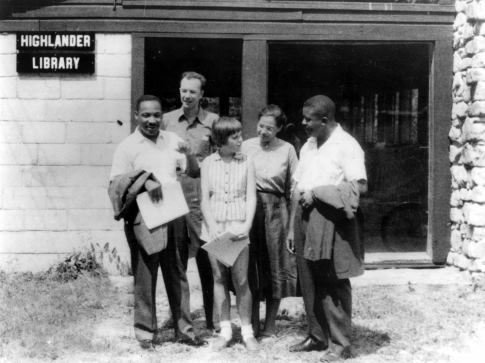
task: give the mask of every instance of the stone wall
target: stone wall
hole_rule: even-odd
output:
[[[457,15],[454,24],[453,108],[452,113],[452,123],[449,135],[450,139],[450,156],[452,180],[451,209],[450,217],[451,221],[451,249],[448,256],[448,263],[475,274],[485,272],[485,1],[456,0]]]
[[[130,35],[96,34],[95,74],[91,76],[23,75],[16,74],[16,36],[12,34],[0,34],[0,265],[3,270],[23,270],[36,271],[44,269],[67,254],[89,247],[90,243],[115,247],[126,261],[129,255],[120,221],[115,223],[107,193],[108,178],[114,147],[130,133],[131,61],[132,44]]]

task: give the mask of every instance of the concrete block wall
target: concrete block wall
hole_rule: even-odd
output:
[[[455,4],[457,13],[454,24],[454,33],[453,100],[452,121],[449,135],[450,141],[450,156],[452,180],[451,211],[450,215],[451,223],[451,249],[448,255],[448,263],[469,271],[473,274],[482,274],[485,270],[485,0],[456,0]]]
[[[114,221],[107,190],[109,173],[113,152],[117,144],[130,133],[131,71],[131,59],[132,43],[130,35],[96,34],[95,75],[20,75],[16,73],[16,34],[0,34],[0,269],[10,271],[37,271],[44,270],[70,253],[89,247],[90,243],[102,245],[108,242],[111,248],[115,247],[124,260],[128,261],[129,253],[122,230],[122,223]]]

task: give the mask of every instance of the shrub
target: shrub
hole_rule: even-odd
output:
[[[129,263],[122,261],[115,247],[111,249],[108,242],[102,248],[98,243],[94,244],[91,243],[88,250],[73,253],[67,257],[61,262],[51,267],[47,272],[46,277],[50,277],[60,281],[71,281],[77,279],[80,274],[87,274],[94,277],[107,274],[107,270],[113,273],[119,272],[121,276],[131,275],[131,269]]]
[[[82,274],[87,274],[94,277],[97,277],[105,274],[100,264],[97,260],[95,252],[92,249],[87,251],[77,252],[68,256],[61,262],[51,267],[46,273],[55,279],[63,282],[75,280]]]

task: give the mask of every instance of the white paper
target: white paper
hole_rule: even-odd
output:
[[[230,268],[234,263],[239,255],[242,251],[249,243],[249,238],[246,236],[237,240],[233,240],[230,238],[235,236],[231,231],[227,231],[218,236],[218,238],[203,245],[202,248],[215,257],[219,261]]]
[[[181,186],[179,182],[162,184],[162,200],[156,203],[152,201],[147,192],[139,194],[136,199],[140,212],[145,223],[148,228],[152,229],[167,223],[190,212],[184,196]]]

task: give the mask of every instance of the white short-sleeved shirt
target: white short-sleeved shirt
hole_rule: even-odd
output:
[[[337,185],[345,181],[359,180],[363,179],[367,180],[364,152],[357,141],[339,125],[338,125],[327,140],[318,148],[317,143],[315,138],[309,138],[300,151],[300,160],[296,171],[294,177],[300,190],[310,190],[316,187],[326,185]]]
[[[185,155],[177,151],[179,143],[184,141],[178,136],[172,132],[161,130],[159,135],[155,143],[141,134],[137,127],[134,132],[120,143],[115,152],[110,177],[111,181],[115,176],[138,170],[142,170],[153,173],[158,180],[163,184],[177,181],[177,167],[185,172],[186,164],[186,159]]]

